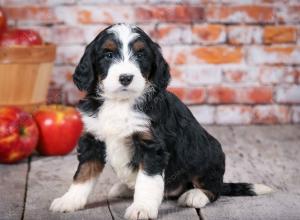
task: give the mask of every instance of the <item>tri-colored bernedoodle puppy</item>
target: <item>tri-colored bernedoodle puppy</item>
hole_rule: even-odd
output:
[[[170,80],[169,67],[162,55],[158,44],[154,43],[148,35],[138,27],[125,24],[117,24],[109,27],[101,32],[87,47],[74,73],[74,82],[79,89],[86,92],[86,96],[78,105],[85,125],[85,130],[78,143],[78,153],[79,165],[70,188],[63,196],[54,200],[50,207],[52,211],[63,212],[74,211],[82,208],[86,205],[88,197],[106,163],[110,164],[118,177],[120,181],[113,186],[109,193],[109,197],[116,197],[133,196],[133,204],[126,209],[125,218],[130,219],[140,219],[157,218],[159,208],[164,196],[178,198],[178,205],[199,208],[218,199],[220,195],[235,196],[251,196],[271,192],[270,188],[261,184],[239,183],[223,183],[223,177],[225,170],[225,156],[219,142],[202,127],[193,116],[188,108],[173,94],[165,90]]]

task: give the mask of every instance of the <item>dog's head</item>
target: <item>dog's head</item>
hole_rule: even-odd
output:
[[[78,65],[73,76],[74,82],[79,89],[89,92],[98,92],[103,96],[109,98],[123,99],[136,98],[143,94],[146,89],[150,87],[161,90],[166,88],[170,79],[169,68],[161,53],[159,45],[154,43],[146,33],[137,27],[124,24],[116,24],[104,30],[87,46],[85,52]]]

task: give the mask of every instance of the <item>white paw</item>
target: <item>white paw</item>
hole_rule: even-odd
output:
[[[74,193],[72,196],[68,191],[66,194],[61,197],[54,199],[50,207],[50,210],[54,212],[72,212],[81,209],[85,206],[86,202],[86,200],[87,199],[74,196]]]
[[[130,190],[127,185],[122,183],[117,183],[113,185],[113,186],[110,190],[108,194],[108,198],[128,198],[133,197],[134,192],[131,188]]]
[[[150,207],[149,206],[135,203],[134,203],[129,207],[128,207],[124,216],[127,219],[133,220],[148,219],[156,219],[158,214],[158,208]]]
[[[178,204],[181,206],[185,206],[197,208],[201,208],[205,206],[205,205],[209,203],[209,200],[207,196],[199,189],[192,189],[184,193],[180,196],[178,200]]]

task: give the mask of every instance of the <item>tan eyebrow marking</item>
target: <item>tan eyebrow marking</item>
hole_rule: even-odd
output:
[[[136,51],[138,51],[145,48],[145,46],[144,42],[140,41],[136,41],[133,45],[133,49]]]
[[[105,41],[102,47],[105,49],[107,49],[113,51],[117,49],[117,45],[116,44],[113,40],[109,39]]]

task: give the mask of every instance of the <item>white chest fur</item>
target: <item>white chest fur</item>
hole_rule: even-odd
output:
[[[86,131],[91,133],[100,140],[104,141],[106,145],[106,156],[107,162],[109,162],[122,182],[127,184],[132,189],[134,186],[137,173],[132,171],[128,166],[128,164],[131,160],[133,151],[132,146],[126,145],[126,139],[135,132],[147,131],[149,128],[149,118],[144,113],[134,110],[129,102],[113,101],[105,101],[97,115],[93,117],[83,116]]]

